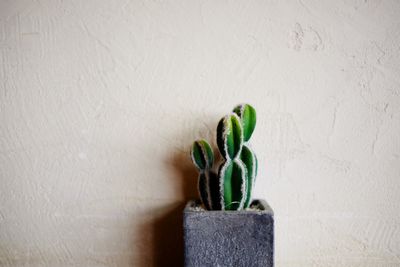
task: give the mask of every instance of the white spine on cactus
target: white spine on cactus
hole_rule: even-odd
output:
[[[229,133],[230,135],[230,130],[231,130],[228,124],[228,119],[229,121],[230,117],[231,116],[227,115],[224,118],[223,122],[224,124],[224,129],[222,137],[224,144],[224,151],[226,155],[228,161],[228,159],[230,159],[228,148],[227,140]]]
[[[244,125],[245,127],[244,122],[242,119],[243,119],[245,108],[246,104],[240,104],[240,117],[241,121],[243,121],[243,132],[244,130]]]
[[[219,178],[220,194],[220,198],[221,210],[225,210],[224,190],[224,174],[226,169],[231,161],[229,158],[223,163],[223,166],[219,172],[218,174]]]
[[[252,183],[252,188],[254,188],[254,184],[256,179],[256,159],[255,154],[250,144],[251,143],[246,142],[246,146],[251,152],[252,158],[253,156],[252,163],[253,172]],[[251,196],[251,191],[250,194]]]
[[[229,164],[233,162],[237,163],[242,170],[242,181],[241,190],[242,196],[240,201],[239,204],[238,210],[239,210],[243,209],[247,196],[246,192],[247,188],[247,182],[246,177],[247,173],[247,169],[243,162],[239,159],[236,159],[232,161],[228,159],[227,161],[223,163],[223,167],[221,169],[219,173],[220,192],[221,200],[220,198],[221,204],[221,209],[225,211],[224,190],[224,183],[225,171]]]
[[[243,146],[244,140],[244,130],[242,127],[241,131],[240,140],[240,144],[243,144],[240,146],[235,158],[233,159],[240,157],[241,151]],[[241,120],[237,114],[233,112],[230,114],[233,115],[238,120],[239,124],[240,128],[241,126]]]
[[[243,171],[242,172],[242,183],[241,190],[242,196],[241,200],[239,204],[238,210],[239,210],[243,209],[245,201],[247,197],[246,191],[247,187],[247,181],[246,179],[247,169],[243,162],[239,159],[235,159],[235,162],[241,167]]]
[[[205,170],[209,169],[208,164],[208,154],[205,149],[204,146],[204,144],[200,143],[200,148],[202,152],[203,156],[204,154],[205,166]],[[199,141],[206,141],[203,139],[201,140]]]

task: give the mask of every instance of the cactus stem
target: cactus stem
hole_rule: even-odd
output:
[[[239,159],[235,160],[242,168],[245,172],[243,176],[244,176],[244,180],[241,187],[242,198],[239,204],[239,208],[237,209],[243,209],[247,196],[246,190],[247,188],[247,179],[245,178],[247,175],[247,169],[244,163]]]
[[[228,158],[225,162],[221,164],[219,172],[218,172],[219,178],[220,198],[221,210],[225,210],[224,192],[224,177],[221,175],[219,175],[220,173],[224,173],[226,169],[229,165],[228,163],[230,163],[230,159]]]
[[[210,187],[210,175],[209,171],[206,171],[206,181],[207,185],[206,189],[207,193],[207,199],[210,210],[211,210],[213,205],[212,206],[212,201]]]

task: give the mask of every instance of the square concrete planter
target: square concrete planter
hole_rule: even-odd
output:
[[[255,266],[272,267],[274,264],[274,221],[273,212],[269,205],[264,200],[254,200],[250,210],[236,211],[207,211],[201,208],[197,202],[193,201],[189,201],[184,210],[184,258],[186,267],[224,266],[233,266],[237,267],[244,266]]]

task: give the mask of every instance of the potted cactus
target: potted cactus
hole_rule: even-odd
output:
[[[256,112],[254,108],[246,103],[235,107],[232,113],[222,118],[219,122],[217,128],[217,147],[223,159],[216,172],[214,168],[214,153],[209,143],[203,139],[194,142],[191,151],[191,158],[199,172],[198,185],[200,200],[189,201],[184,210],[184,232],[185,254],[185,266],[273,266],[274,235],[273,228],[274,222],[272,210],[264,200],[252,200],[252,193],[256,178],[258,165],[256,156],[249,143],[250,138],[255,128],[256,122]]]

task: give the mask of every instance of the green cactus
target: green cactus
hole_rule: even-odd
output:
[[[235,113],[233,113],[222,118],[218,124],[217,129],[217,144],[220,152],[224,159],[234,159],[240,153],[243,143],[243,132],[241,124],[240,119]]]
[[[244,142],[240,157],[246,167],[247,171],[247,177],[246,175],[247,183],[247,194],[244,206],[246,209],[250,204],[253,187],[257,173],[257,160],[255,155],[248,143],[249,140],[255,128],[256,124],[256,113],[255,109],[251,106],[247,104],[242,104],[235,107],[233,111],[240,117],[240,121],[243,129]]]
[[[243,145],[242,151],[240,157],[241,160],[244,164],[246,168],[247,172],[246,173],[247,186],[246,195],[246,199],[244,203],[245,208],[249,206],[251,201],[251,197],[253,186],[255,181],[256,171],[257,161],[255,155],[251,149],[251,148],[246,145]]]
[[[243,208],[246,198],[246,171],[245,167],[243,163],[240,159],[236,159],[232,161],[230,160],[224,162],[221,166],[218,174],[220,181],[223,184],[220,188],[221,196],[224,196],[221,200],[221,206],[225,210],[239,210]]]
[[[198,189],[202,202],[207,210],[211,209],[210,200],[210,191],[208,186],[210,178],[210,170],[212,167],[214,160],[214,155],[211,147],[206,140],[196,140],[193,144],[191,151],[191,157],[193,162],[199,171],[198,185]]]
[[[209,210],[240,210],[249,206],[251,202],[251,195],[257,173],[257,168],[258,164],[257,159],[248,142],[254,130],[256,122],[256,113],[254,108],[247,104],[243,104],[235,107],[232,113],[222,118],[218,124],[217,129],[217,143],[220,154],[222,155],[223,161],[218,170],[218,176],[212,170],[214,159],[214,155],[210,145],[204,140],[195,141],[192,147],[191,154],[192,160],[199,171],[199,190],[200,196],[205,208]]]
[[[211,147],[206,140],[202,139],[203,140],[198,140],[194,142],[192,147],[191,154],[192,160],[196,167],[200,170],[206,170],[212,168],[212,167],[214,160],[214,155],[213,151]]]
[[[250,141],[249,140],[255,128],[256,124],[256,113],[255,109],[251,106],[247,104],[242,104],[237,106],[236,106],[233,111],[235,113],[239,116],[242,125],[244,136],[244,142]]]

